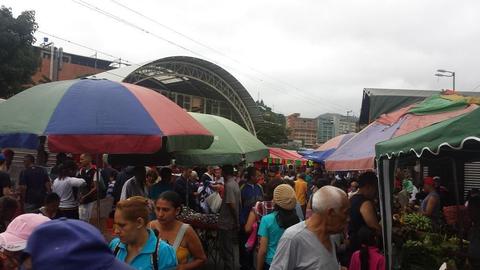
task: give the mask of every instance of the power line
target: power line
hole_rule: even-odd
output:
[[[178,47],[203,58],[207,59],[209,58],[197,52],[179,44],[149,31],[146,29],[124,19],[109,12],[82,0],[72,0],[72,1],[89,9],[97,12],[113,19],[143,32],[151,35],[168,43]],[[313,105],[319,105],[312,101],[312,96],[304,95],[304,99],[307,103],[311,103]],[[292,93],[289,93],[288,90],[284,90],[282,84],[281,88],[276,87],[276,91],[282,89],[281,93],[282,92],[292,96]],[[299,96],[303,95],[303,93],[297,89],[296,95]],[[337,105],[336,104],[337,108],[345,109],[345,108]],[[322,104],[325,105],[332,107],[333,104]],[[243,74],[249,77],[252,77],[251,75]],[[209,60],[214,63],[216,61]],[[262,82],[264,81],[260,79]]]
[[[100,8],[82,0],[71,0],[78,4],[91,10],[113,19],[119,22],[129,26],[163,41],[180,48],[193,54],[205,59],[209,59],[209,58],[195,51],[175,42],[154,33],[144,28]],[[304,95],[299,89],[295,89],[298,91],[293,93],[284,88],[282,84],[281,87],[276,87],[275,89],[286,94],[291,96],[296,95],[301,98],[303,98],[306,102],[316,106],[319,104],[312,100],[313,96],[308,95]],[[256,77],[239,71],[241,74],[262,82],[264,82],[263,80]],[[335,104],[324,103],[323,106],[329,106],[330,108],[334,108],[333,105]],[[346,108],[336,105],[338,109],[339,108],[344,109]],[[210,61],[218,65],[220,65],[214,61],[210,59]],[[238,71],[237,69],[230,67],[230,68],[234,69]]]
[[[224,53],[219,50],[214,48],[187,35],[181,32],[150,17],[145,15],[141,12],[132,8],[128,7],[127,5],[123,4],[116,0],[109,0],[113,3],[135,14],[156,24],[184,38],[194,43],[210,50],[241,65],[246,67],[253,71],[280,83],[283,84],[280,86],[286,85],[295,90],[302,92],[299,88],[289,83],[274,77],[261,71],[254,68]],[[345,109],[345,108],[336,104],[331,103],[329,104],[341,109]],[[311,96],[305,96],[310,100]],[[264,82],[263,80],[260,81]]]
[[[72,0],[72,1],[89,9],[95,11],[113,19],[117,20],[117,21],[127,25],[143,32],[151,35],[168,43],[181,48],[191,53],[204,58],[206,57],[190,49],[170,40],[149,31],[139,26],[124,19],[97,7],[87,2],[80,0]]]
[[[45,32],[46,31],[37,30],[37,32],[63,41],[77,46],[80,47],[97,52],[106,56],[116,59],[120,59],[120,57],[115,56],[103,51],[95,49],[91,47],[86,46],[76,42],[63,38],[56,35]],[[122,60],[128,63],[133,63],[129,61],[124,59]]]
[[[480,87],[480,84],[478,84],[478,85],[474,87],[471,91],[474,91]]]

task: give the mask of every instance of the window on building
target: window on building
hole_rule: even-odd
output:
[[[176,101],[177,105],[178,105],[183,108],[185,107],[183,107],[184,101],[184,95],[180,94],[177,94]]]
[[[205,102],[205,113],[208,114],[212,114],[212,100],[210,99],[206,99]]]
[[[184,98],[183,105],[183,109],[184,107],[187,111],[191,111],[191,96],[187,95],[185,95]]]
[[[193,112],[204,113],[204,101],[205,99],[201,97],[194,97],[196,96],[192,97],[192,101],[191,110]]]
[[[212,100],[211,109],[211,114],[216,115],[220,115],[220,103],[218,101]]]

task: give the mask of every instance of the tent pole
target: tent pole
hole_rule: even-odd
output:
[[[186,205],[189,209],[189,177],[192,177],[187,175],[186,182]]]
[[[96,194],[97,200],[96,199],[97,212],[97,225],[100,231],[101,231],[101,227],[100,222],[101,218],[100,217],[100,185],[99,181],[101,181],[100,176],[100,168],[99,164],[100,164],[99,154],[97,152],[96,157],[96,166],[97,164],[96,173]]]
[[[459,227],[459,231],[460,237],[459,236],[460,242],[459,244],[461,251],[463,247],[463,237],[464,229],[463,218],[460,212],[460,206],[459,208],[460,203],[459,192],[459,187],[457,171],[457,164],[454,158],[450,158],[450,159],[452,163],[452,169],[454,185],[455,198],[456,202],[455,207],[456,205],[457,219]]]
[[[382,220],[382,232],[384,249],[386,260],[387,269],[393,269],[392,238],[392,223],[391,200],[391,193],[392,191],[391,186],[391,182],[393,178],[393,172],[395,165],[396,160],[392,160],[384,158],[380,158],[377,163],[377,170],[379,182],[378,181],[379,191],[379,196]]]

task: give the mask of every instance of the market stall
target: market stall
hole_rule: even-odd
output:
[[[263,163],[267,164],[268,166],[275,165],[287,165],[302,166],[306,165],[308,160],[303,157],[295,151],[291,150],[286,150],[286,149],[270,147],[269,150],[269,155],[265,160],[264,158]]]
[[[219,215],[217,214],[205,214],[196,212],[184,206],[181,211],[177,218],[179,220],[183,222],[192,226],[196,232],[200,239],[203,245],[204,249],[206,253],[213,262],[216,270],[220,264],[221,259],[220,256],[220,240],[218,237],[218,224],[217,226]]]
[[[480,160],[480,132],[478,125],[480,118],[480,110],[476,108],[470,112],[432,125],[376,145],[376,156],[379,162],[380,188],[385,245],[389,268],[404,266],[400,269],[437,269],[442,261],[449,261],[456,264],[459,269],[463,269],[465,258],[459,255],[468,243],[462,239],[469,224],[468,217],[463,208],[465,189],[464,181],[466,177],[464,173],[465,163]],[[425,217],[407,213],[397,212],[395,198],[393,194],[395,172],[398,163],[408,160],[418,160],[424,169],[429,166],[441,166],[446,174],[440,177],[446,177],[454,195],[454,205],[449,208],[443,208],[446,224],[444,228],[434,229]],[[463,97],[462,101],[469,102],[476,102]],[[407,262],[410,268],[406,267]],[[416,264],[418,268],[414,268]]]

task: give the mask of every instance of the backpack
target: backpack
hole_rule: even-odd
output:
[[[156,247],[154,253],[152,253],[151,258],[151,262],[154,270],[158,270],[158,252],[161,239],[158,236],[157,238]],[[117,255],[120,249],[119,244],[120,246],[120,241],[115,247],[114,251],[113,252],[114,256],[117,257]]]

